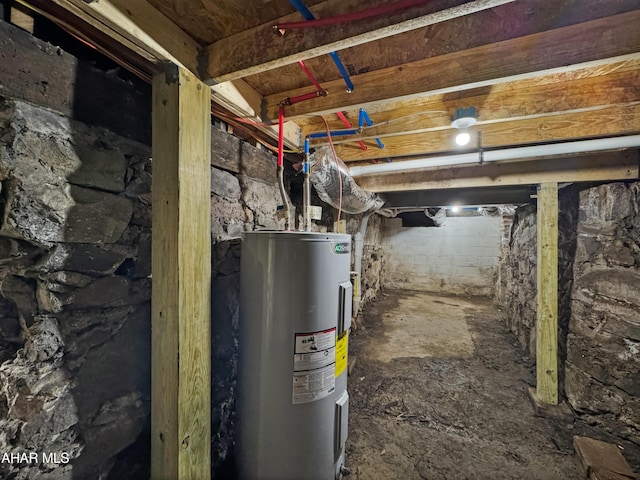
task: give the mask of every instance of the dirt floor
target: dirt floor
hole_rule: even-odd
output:
[[[387,291],[364,311],[364,317],[350,339],[350,356],[357,359],[349,380],[350,408],[347,462],[352,472],[351,479],[360,480],[464,479],[475,480],[487,479],[568,480],[584,478],[572,446],[573,424],[535,416],[527,392],[536,383],[530,362],[506,327],[489,299],[473,297],[441,296],[406,291]]]

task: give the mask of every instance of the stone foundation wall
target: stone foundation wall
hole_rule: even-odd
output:
[[[385,266],[385,257],[383,249],[381,245],[383,233],[383,217],[377,214],[369,214],[365,236],[363,240],[363,252],[361,270],[361,279],[360,283],[361,293],[361,297],[360,312],[367,302],[374,300],[383,287],[383,278]],[[360,231],[364,214],[356,214],[354,215],[345,215],[347,231],[353,238],[356,233]],[[323,209],[327,210],[329,219],[326,229],[330,230],[329,224],[333,224],[336,211],[326,204],[323,203]],[[353,264],[354,260],[354,256],[352,253],[352,268],[355,268]]]
[[[580,195],[580,211],[574,270],[574,281],[571,297],[571,316],[567,341],[566,386],[567,397],[573,408],[591,423],[600,425],[609,431],[640,444],[640,182],[631,184],[613,183],[585,190]]]
[[[640,369],[640,184],[612,183],[579,191],[574,188],[562,189],[559,194],[560,205],[559,210],[559,387],[575,411],[591,424],[599,425],[610,433],[638,443],[640,431],[640,389],[638,380]],[[536,282],[536,224],[535,207],[531,205],[517,209],[510,240],[501,257],[501,280],[496,302],[505,310],[507,323],[531,357],[535,358]]]
[[[0,449],[4,452],[32,451],[68,454],[69,464],[13,467],[2,465],[5,474],[17,474],[16,479],[71,479],[90,471],[94,478],[105,478],[119,453],[138,440],[140,451],[148,445],[150,354],[151,161],[149,147],[96,127],[77,122],[56,113],[19,101],[0,97],[0,173],[3,219],[0,228],[0,312],[2,390],[0,394]],[[211,194],[213,255],[212,322],[213,367],[212,408],[214,469],[227,460],[232,446],[237,346],[240,240],[243,231],[282,228],[275,215],[279,199],[273,155],[230,139],[269,168],[239,167],[237,174],[212,166]],[[230,136],[214,128],[215,138]]]
[[[223,152],[226,158],[216,162],[222,166],[226,166],[229,170],[212,167],[211,195],[212,241],[212,458],[214,475],[230,475],[233,468],[233,446],[235,438],[235,401],[237,378],[241,237],[243,232],[257,230],[275,230],[284,228],[284,220],[278,220],[276,211],[281,202],[277,182],[275,157],[214,128],[212,134],[214,145],[223,145],[212,156],[217,157]]]
[[[363,306],[375,299],[383,287],[386,263],[386,257],[382,246],[383,230],[383,217],[379,215],[372,215],[369,219],[367,228],[367,232],[364,239],[364,244],[362,264],[361,295],[361,305]]]
[[[150,168],[148,147],[100,128],[78,123],[56,113],[22,102],[0,97],[0,168],[2,221],[0,225],[0,279],[2,314],[0,328],[3,339],[0,352],[0,452],[34,452],[41,460],[35,465],[22,463],[0,464],[2,478],[29,479],[105,478],[120,451],[133,443],[144,429],[149,415],[150,369],[150,211],[149,206]],[[55,455],[59,462],[42,462],[44,454]]]
[[[535,352],[535,336],[531,333],[535,331],[536,313],[536,220],[536,211],[534,205],[525,205],[517,209],[514,217],[509,241],[502,246],[499,267],[499,282],[497,283],[496,296],[498,303],[505,312],[507,324],[527,353]]]
[[[150,334],[151,173],[150,148],[150,87],[130,84],[84,64],[63,51],[0,21],[0,90],[0,452],[35,452],[58,455],[59,464],[0,464],[0,477],[16,479],[145,479],[149,476]],[[276,209],[281,202],[276,179],[276,157],[224,132],[224,124],[212,127],[211,213],[212,217],[212,457],[214,476],[225,476],[233,453],[237,354],[240,242],[242,232],[258,229],[282,229],[283,222],[277,220]],[[382,253],[375,243],[382,222],[374,215],[367,233],[363,265],[364,301],[372,299],[379,289],[383,266]],[[316,228],[330,231],[336,213],[325,204],[328,221]],[[348,216],[349,234],[357,231],[361,216]]]

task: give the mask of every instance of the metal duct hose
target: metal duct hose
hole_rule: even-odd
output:
[[[340,200],[340,189],[342,185],[342,195],[341,210],[352,215],[381,208],[385,202],[381,197],[374,193],[366,191],[359,187],[348,173],[348,169],[341,160],[335,158],[331,149],[323,146],[311,155],[311,170],[310,179],[321,199],[335,208],[339,208]]]

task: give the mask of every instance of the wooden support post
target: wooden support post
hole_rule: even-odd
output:
[[[211,475],[210,456],[210,294],[211,283],[210,198],[210,89],[186,70],[170,63],[164,72],[153,78],[152,207],[152,339],[151,478],[173,480],[209,479]]]
[[[537,309],[536,340],[537,400],[544,404],[558,405],[558,349],[557,340],[558,318],[558,207],[558,188],[557,183],[543,183],[538,187],[537,198]]]

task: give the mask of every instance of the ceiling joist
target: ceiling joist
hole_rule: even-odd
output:
[[[480,124],[473,128],[473,132],[481,132],[481,147],[490,148],[586,138],[601,137],[613,135],[638,133],[640,129],[640,101],[632,103],[555,113],[549,115],[525,117],[508,121]],[[384,148],[379,150],[375,142],[369,141],[367,151],[362,151],[357,143],[336,145],[336,152],[340,159],[347,162],[368,159],[392,158],[460,149],[454,144],[454,132],[452,128],[440,129],[426,130],[417,135],[403,135],[383,138]],[[473,139],[469,148],[477,148]]]
[[[608,69],[597,67],[576,72],[575,79],[565,75],[558,75],[558,81],[534,82],[529,81],[513,82],[497,85],[489,89],[466,90],[466,94],[451,98],[440,95],[425,98],[406,107],[394,105],[388,110],[380,110],[370,114],[375,126],[364,128],[360,134],[333,138],[334,144],[352,143],[358,140],[370,140],[392,136],[421,134],[441,130],[451,130],[451,119],[456,109],[463,106],[477,106],[479,118],[478,129],[484,129],[483,125],[504,122],[539,119],[556,116],[560,113],[585,112],[615,105],[629,105],[640,100],[640,59],[611,65]],[[305,122],[301,125],[303,138],[311,133],[325,130],[324,123],[318,119],[312,122]],[[343,125],[333,120],[329,124],[332,129],[343,129]],[[327,144],[326,139],[312,141],[312,147]],[[348,153],[343,160],[351,160]],[[357,118],[352,118],[353,122],[357,124]]]
[[[620,151],[603,153],[581,157],[568,157],[468,165],[453,167],[442,167],[391,173],[384,175],[370,175],[357,178],[357,184],[368,191],[377,192],[408,191],[457,188],[490,187],[533,184],[544,182],[575,182],[625,180],[633,180],[639,178],[639,160],[637,151]]]
[[[495,84],[542,76],[548,74],[640,58],[640,10],[617,15],[470,49],[362,74],[357,77],[357,89],[351,93],[346,93],[340,81],[327,82],[324,86],[330,95],[289,106],[286,111],[288,119],[295,119],[302,116],[323,114],[402,99],[408,100],[420,96],[452,93],[467,89],[489,87]],[[309,90],[297,89],[292,91],[281,92],[266,97],[268,118],[276,118],[279,103],[286,97],[294,97]],[[612,37],[620,40],[616,42],[611,42]]]
[[[201,47],[192,37],[148,2],[144,0],[103,0],[87,3],[81,0],[50,0],[55,4],[65,9],[75,16],[152,63],[170,61],[191,71],[194,75],[198,76]],[[242,80],[238,78],[235,82],[218,85],[212,88],[212,100],[235,116],[258,123],[263,122],[260,114],[262,96]],[[299,143],[299,129],[295,123],[287,122],[285,138],[288,147],[297,147]],[[272,138],[277,138],[276,127],[257,124],[256,129],[260,130]],[[46,9],[46,4],[41,6]]]
[[[284,66],[293,63],[388,37],[509,3],[515,0],[475,0],[435,12],[430,2],[385,16],[341,24],[334,26],[313,28],[306,30],[287,31],[280,37],[274,30],[274,25],[300,19],[298,14],[291,15],[279,21],[271,22],[223,39],[207,47],[207,77],[203,80],[213,83],[228,81]],[[358,2],[353,0],[331,0],[325,8],[356,10]]]
[[[286,106],[286,146],[297,148],[308,133],[324,130],[325,118],[332,130],[345,128],[332,113],[344,112],[353,125],[358,125],[358,108],[365,107],[376,127],[363,129],[355,136],[334,138],[339,156],[351,165],[389,158],[401,163],[401,157],[453,152],[451,119],[457,107],[476,106],[479,116],[475,131],[481,133],[482,147],[489,149],[517,145],[541,145],[560,141],[637,134],[640,130],[640,10],[636,0],[562,0],[551,10],[543,0],[433,0],[384,15],[330,26],[286,31],[281,38],[273,32],[273,25],[302,19],[295,11],[287,0],[271,0],[251,8],[236,0],[193,3],[170,0],[24,0],[47,12],[75,34],[101,47],[102,51],[144,71],[167,59],[211,82],[214,111],[233,124],[255,122],[251,127],[277,138],[275,123],[281,101],[315,90],[295,63],[303,59],[329,95]],[[389,0],[304,0],[317,19],[323,19],[395,3]],[[356,89],[349,94],[326,52],[339,51]],[[533,181],[535,174],[532,160],[532,170],[514,172],[527,181]],[[608,174],[604,166],[595,168],[604,179],[620,175],[620,170]],[[370,147],[362,151],[355,140],[365,141]],[[589,164],[575,164],[575,170],[589,169]],[[383,141],[385,149],[378,149],[375,138]],[[311,142],[314,147],[327,142],[322,139]],[[490,170],[476,172],[481,176]]]
[[[157,61],[168,60],[179,65],[183,66],[193,73],[197,71],[200,46],[184,31],[145,0],[103,0],[87,3],[81,0],[51,0],[93,26],[104,32],[120,38],[124,38],[127,42],[136,46],[139,52],[153,56]]]

